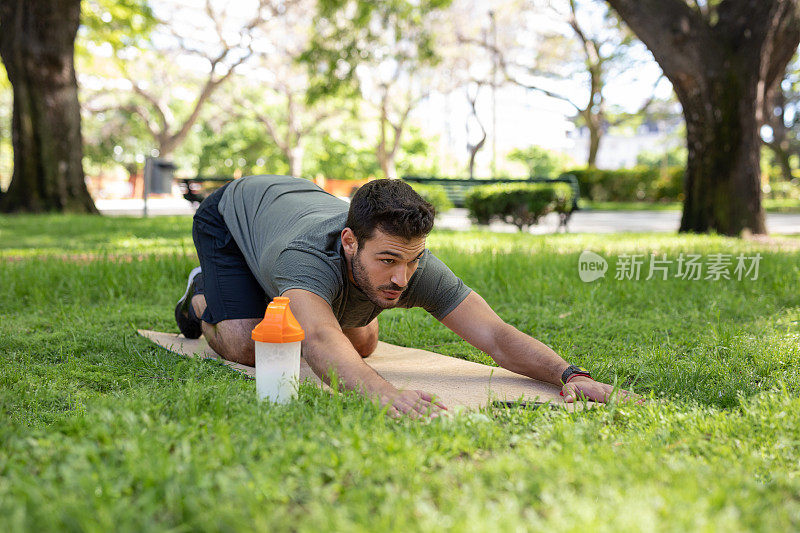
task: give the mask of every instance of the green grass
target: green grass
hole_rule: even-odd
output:
[[[580,209],[593,210],[626,211],[652,210],[659,211],[682,211],[682,203],[678,202],[614,202],[610,201],[604,202],[598,201],[580,200]],[[796,214],[800,213],[800,201],[788,199],[763,199],[763,204],[764,210],[768,213],[781,213]]]
[[[388,420],[373,404],[351,395],[332,396],[305,386],[297,402],[283,407],[256,403],[254,382],[221,365],[176,357],[135,336],[136,327],[174,331],[172,308],[194,263],[188,218],[121,219],[49,216],[0,218],[0,528],[4,530],[246,530],[601,531],[783,531],[800,529],[800,291],[800,254],[716,236],[626,235],[534,235],[438,232],[429,237],[429,246],[509,322],[553,347],[567,359],[591,368],[599,378],[628,386],[653,398],[643,406],[618,405],[577,414],[547,410],[488,410],[430,422]],[[584,248],[603,255],[611,264],[623,253],[747,253],[762,252],[761,273],[757,281],[616,281],[612,272],[592,284],[579,281],[576,258]],[[420,310],[393,310],[380,315],[382,339],[485,362],[492,362]]]

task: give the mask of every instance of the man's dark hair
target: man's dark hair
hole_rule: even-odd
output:
[[[435,213],[434,207],[424,199],[406,183],[397,179],[379,179],[368,182],[357,190],[351,201],[346,225],[353,231],[358,242],[361,243],[371,238],[376,227],[386,234],[407,239],[425,237],[433,228]]]

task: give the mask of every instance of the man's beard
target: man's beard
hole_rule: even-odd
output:
[[[405,290],[392,282],[388,285],[376,288],[370,283],[366,269],[360,259],[360,250],[357,251],[352,260],[352,273],[355,284],[367,297],[372,304],[383,309],[390,309],[395,307],[402,296],[402,294],[392,303],[387,303],[385,299],[381,300],[379,296],[380,290],[399,291]]]

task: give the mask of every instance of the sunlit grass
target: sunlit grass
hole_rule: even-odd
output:
[[[488,410],[430,423],[388,420],[375,406],[354,395],[333,396],[305,386],[297,403],[281,407],[256,403],[254,383],[220,365],[176,357],[135,336],[136,327],[176,331],[171,310],[193,265],[189,218],[122,219],[55,217],[0,219],[0,417],[0,522],[5,530],[416,530],[428,531],[547,530],[560,531],[745,530],[786,531],[800,529],[799,363],[800,356],[800,252],[781,252],[771,245],[713,236],[631,235],[534,235],[440,232],[430,235],[428,246],[493,306],[503,319],[553,347],[568,360],[589,367],[597,377],[634,388],[652,399],[643,406],[619,405],[577,414],[546,410]],[[613,270],[594,283],[581,282],[576,265],[582,250],[593,250],[614,264],[621,254],[762,253],[761,271],[757,280],[615,280]],[[494,364],[428,315],[417,309],[385,311],[380,318],[382,340]],[[63,257],[85,253],[80,261]]]

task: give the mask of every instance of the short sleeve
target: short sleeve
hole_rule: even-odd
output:
[[[425,251],[427,257],[423,266],[418,272],[419,276],[412,288],[413,293],[409,299],[409,307],[422,307],[437,319],[441,320],[445,317],[462,302],[472,290],[442,262],[428,250]]]
[[[332,305],[342,285],[341,273],[337,270],[334,263],[327,256],[323,257],[312,252],[289,248],[281,252],[274,266],[273,279],[279,295],[290,289],[303,289],[316,294]]]

